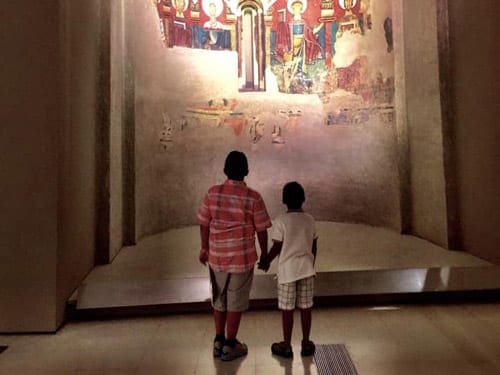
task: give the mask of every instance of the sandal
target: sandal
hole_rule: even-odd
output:
[[[278,343],[273,343],[271,347],[271,350],[273,354],[284,358],[292,358],[293,356],[292,346],[287,344],[283,341]]]
[[[301,356],[309,356],[314,355],[315,351],[315,345],[312,341],[308,340],[302,340],[301,351]]]

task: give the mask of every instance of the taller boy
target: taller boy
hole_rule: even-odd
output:
[[[214,356],[227,361],[246,355],[248,351],[247,346],[236,339],[242,314],[248,308],[250,291],[253,279],[254,266],[258,259],[255,244],[255,234],[256,232],[263,259],[267,256],[267,228],[271,227],[271,222],[264,203],[259,193],[247,187],[244,181],[249,172],[247,158],[241,151],[231,151],[225,161],[224,172],[228,179],[221,185],[212,186],[206,195],[197,217],[200,225],[201,245],[199,259],[202,264],[209,264],[216,334],[214,341]]]

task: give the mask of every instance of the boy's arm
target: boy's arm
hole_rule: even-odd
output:
[[[282,248],[283,242],[279,241],[273,240],[273,244],[266,260],[270,264],[280,253]]]
[[[257,231],[257,236],[259,244],[261,251],[261,259],[267,257],[268,251],[268,238],[267,231],[265,228],[265,230],[258,232]]]
[[[317,238],[315,238],[314,240],[313,238],[312,250],[311,250],[314,257],[314,261],[313,264],[315,263],[317,252]]]
[[[269,253],[266,257],[262,257],[259,263],[259,268],[267,272],[273,259],[280,254],[282,247],[283,242],[273,240],[273,244]]]
[[[208,260],[209,242],[209,238],[210,228],[206,226],[200,224],[201,249],[200,250],[199,257],[199,261],[205,266]]]

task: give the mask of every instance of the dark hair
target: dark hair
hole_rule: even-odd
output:
[[[225,162],[224,168],[224,172],[229,179],[243,181],[244,177],[248,175],[248,162],[246,157],[244,153],[239,151],[231,151],[227,156]]]
[[[303,187],[296,181],[287,183],[284,187],[282,197],[283,203],[287,205],[288,209],[300,209],[305,200],[305,193]]]

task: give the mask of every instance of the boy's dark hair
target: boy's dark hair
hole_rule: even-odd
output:
[[[287,205],[288,209],[300,209],[305,200],[305,193],[303,187],[299,183],[294,181],[295,182],[290,182],[285,185],[283,189],[283,193],[282,197],[283,203]]]
[[[244,177],[248,175],[248,162],[246,157],[244,153],[239,151],[231,151],[227,156],[225,162],[224,168],[224,172],[228,178],[228,179],[242,181],[244,180]]]

